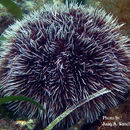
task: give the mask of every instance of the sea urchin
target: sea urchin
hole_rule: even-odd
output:
[[[43,122],[45,126],[68,108],[81,100],[86,98],[90,95],[104,88],[113,91],[110,93],[99,97],[82,106],[73,112],[66,118],[69,124],[71,125],[80,119],[83,118],[87,119],[87,122],[92,122],[96,120],[104,110],[117,105],[120,99],[124,99],[124,95],[128,92],[129,80],[128,74],[129,72],[129,58],[127,46],[130,40],[121,34],[120,29],[122,25],[118,25],[116,19],[113,19],[112,15],[104,13],[106,12],[101,9],[97,10],[91,7],[86,9],[83,5],[78,5],[73,3],[69,5],[52,6],[47,4],[45,7],[37,11],[35,11],[31,14],[24,17],[22,21],[17,21],[6,30],[4,34],[7,40],[2,42],[3,50],[0,73],[1,73],[0,81],[2,85],[2,95],[4,96],[17,95],[26,96],[35,100],[44,106],[46,110],[43,116],[44,117]],[[39,109],[30,103],[22,102],[11,103],[11,108],[17,111],[21,111],[27,114],[29,118],[34,117],[41,118],[42,116]]]

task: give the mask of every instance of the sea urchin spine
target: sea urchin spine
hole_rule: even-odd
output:
[[[43,116],[44,117],[43,122],[45,126],[68,108],[81,100],[86,98],[90,95],[104,88],[113,91],[110,93],[99,97],[82,106],[73,112],[66,118],[69,124],[71,125],[80,119],[83,118],[87,119],[87,122],[92,122],[96,120],[104,110],[117,105],[120,99],[124,99],[124,95],[128,92],[129,80],[128,74],[129,72],[129,56],[127,47],[129,43],[129,38],[121,34],[120,29],[122,25],[118,25],[116,19],[113,19],[112,15],[106,13],[102,10],[97,10],[91,7],[86,9],[83,5],[78,5],[72,2],[69,6],[65,5],[56,6],[45,5],[45,7],[38,11],[35,11],[31,14],[24,17],[22,21],[18,21],[13,25],[12,25],[5,31],[4,35],[8,40],[2,42],[4,51],[3,51],[0,71],[1,73],[0,81],[2,85],[2,96],[18,95],[30,97],[43,105],[47,109]],[[15,111],[21,111],[27,114],[29,118],[34,116],[38,118],[42,117],[40,110],[30,103],[22,102],[16,102],[10,104]]]

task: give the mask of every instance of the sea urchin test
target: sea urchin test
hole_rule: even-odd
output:
[[[0,72],[1,70],[0,82],[2,86],[2,96],[16,95],[29,97],[35,100],[42,105],[43,105],[46,111],[42,115],[39,109],[31,103],[23,102],[15,102],[10,104],[10,106],[15,112],[19,111],[27,114],[29,118],[35,117],[39,119],[43,117],[43,124],[45,126],[66,110],[68,108],[105,87],[112,92],[101,96],[100,96],[90,101],[74,111],[63,120],[62,124],[67,121],[69,126],[84,118],[88,122],[94,122],[105,110],[115,106],[122,100],[128,91],[129,81],[128,72],[129,74],[129,61],[128,49],[127,47],[130,40],[127,36],[123,36],[119,30],[122,25],[118,25],[117,20],[111,15],[102,10],[98,10],[91,7],[86,8],[82,5],[78,6],[77,4],[73,3],[68,6],[67,5],[53,6],[46,4],[44,8],[33,12],[29,15],[24,16],[23,20],[17,21],[7,29],[3,35],[5,36],[7,40],[2,42],[3,49]]]

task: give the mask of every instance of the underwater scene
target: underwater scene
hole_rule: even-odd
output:
[[[130,130],[130,0],[0,0],[0,130]]]

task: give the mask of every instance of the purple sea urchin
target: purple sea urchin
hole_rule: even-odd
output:
[[[112,93],[101,96],[87,103],[75,111],[67,117],[68,124],[72,124],[82,118],[87,119],[87,122],[92,122],[96,120],[104,110],[109,108],[118,104],[119,99],[123,99],[128,90],[129,82],[128,72],[129,74],[129,58],[127,46],[129,41],[128,37],[124,36],[120,33],[120,27],[123,25],[118,25],[116,19],[113,19],[111,15],[107,14],[102,10],[97,10],[91,7],[86,9],[84,6],[74,4],[70,4],[68,8],[68,5],[54,6],[47,5],[39,11],[35,11],[31,14],[24,17],[22,21],[18,21],[7,29],[4,35],[8,40],[2,43],[4,50],[2,56],[3,56],[1,64],[1,76],[2,92],[3,96],[18,95],[26,96],[31,98],[43,105],[47,109],[43,116],[44,117],[43,122],[45,126],[68,108],[74,104],[103,88],[111,89]],[[20,102],[11,103],[12,108],[17,111],[21,111],[27,114],[29,118],[35,116],[38,118],[42,117],[40,110],[30,103]]]

